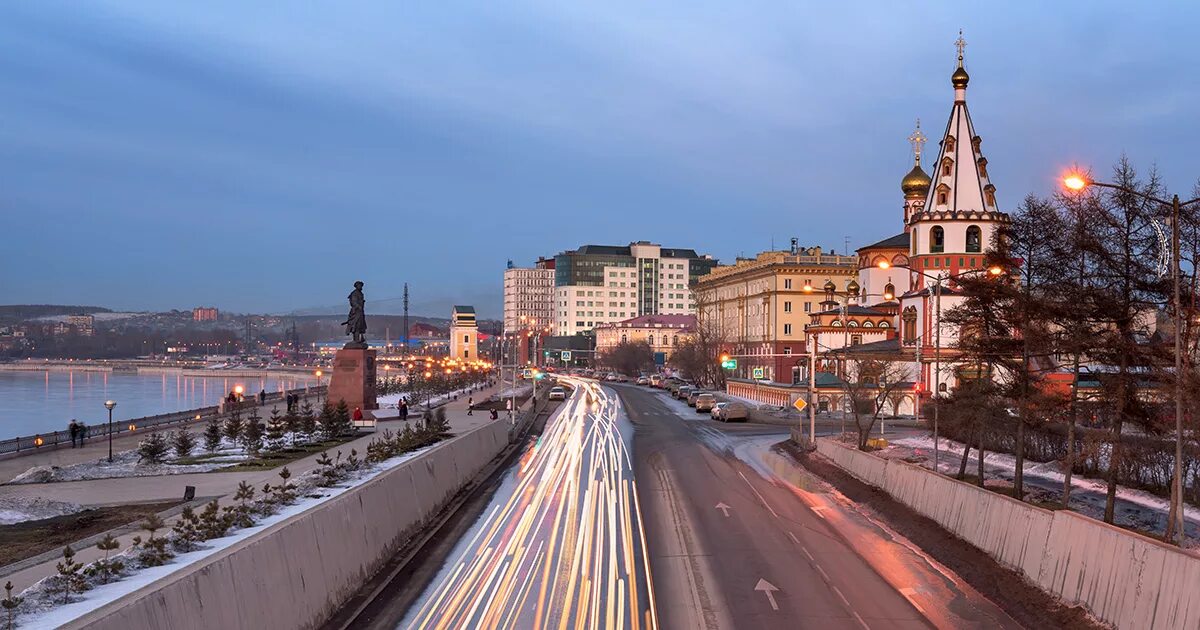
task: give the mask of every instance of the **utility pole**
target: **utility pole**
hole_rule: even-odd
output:
[[[404,353],[408,354],[410,330],[409,323],[409,296],[408,283],[405,281],[403,291],[403,328],[404,328],[402,336],[403,340]]]
[[[1180,225],[1181,205],[1178,195],[1172,195],[1172,266],[1174,319],[1175,389],[1174,393],[1176,434],[1172,493],[1176,499],[1175,526],[1180,546],[1185,542],[1185,531],[1182,463],[1183,421],[1184,408],[1183,399],[1185,373],[1183,365],[1183,352],[1182,339],[1184,331],[1184,320],[1182,312],[1181,289],[1181,278]]]

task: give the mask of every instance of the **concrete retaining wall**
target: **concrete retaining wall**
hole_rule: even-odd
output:
[[[415,531],[508,445],[507,423],[499,422],[483,425],[319,506],[281,522],[210,557],[102,607],[66,627],[102,630],[127,630],[133,628],[171,628],[177,630],[220,628],[294,629],[318,627],[398,550]]]
[[[1200,628],[1200,558],[1157,541],[1069,511],[1049,511],[940,475],[903,461],[883,459],[827,439],[818,439],[817,450],[858,479],[887,491],[891,496],[989,554],[999,562],[1022,573],[1034,583],[1068,603],[1081,604],[1099,618],[1119,628]]]

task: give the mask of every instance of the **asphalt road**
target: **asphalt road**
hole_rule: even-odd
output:
[[[1000,609],[883,526],[832,496],[827,489],[770,447],[788,436],[781,426],[717,423],[661,392],[633,386],[614,386],[635,429],[635,466],[660,621],[663,628],[921,628],[1020,627]]]

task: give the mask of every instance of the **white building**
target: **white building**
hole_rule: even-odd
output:
[[[457,305],[453,307],[450,330],[450,344],[449,357],[454,359],[471,361],[479,359],[478,344],[478,333],[475,310],[472,306]]]
[[[529,326],[529,322],[535,322],[534,326],[552,326],[556,323],[554,297],[555,293],[554,288],[555,273],[552,260],[540,259],[534,268],[517,268],[510,265],[504,272],[504,333],[512,333]]]
[[[572,335],[590,333],[598,324],[613,323],[645,315],[695,315],[695,305],[691,285],[696,278],[709,272],[718,262],[710,256],[697,254],[694,250],[666,248],[643,240],[623,247],[586,245],[577,250],[560,253],[555,260],[555,325],[557,335]]]

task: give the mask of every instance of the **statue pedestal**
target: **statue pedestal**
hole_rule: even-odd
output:
[[[326,397],[330,404],[336,406],[340,400],[344,400],[352,412],[357,406],[368,416],[368,411],[378,409],[376,386],[376,351],[368,348],[344,348],[337,351],[333,363],[332,373]]]

